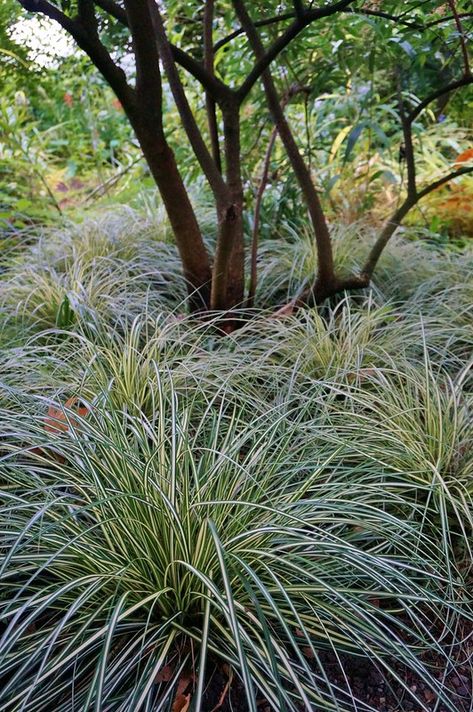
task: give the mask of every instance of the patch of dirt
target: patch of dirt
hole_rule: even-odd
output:
[[[391,661],[391,666],[397,676],[389,675],[368,659],[344,655],[340,656],[338,661],[335,655],[326,653],[320,656],[330,683],[345,691],[345,708],[354,712],[366,712],[371,709],[380,712],[450,712],[448,708],[438,700],[436,695],[422,677],[396,663]],[[439,656],[436,660],[431,654],[428,659],[423,660],[438,680],[443,682],[447,697],[455,706],[457,712],[473,712],[473,663],[469,660],[461,664],[457,663],[454,669],[449,672],[445,669],[445,659]],[[249,712],[242,685],[236,677],[228,688],[228,676],[220,669],[216,668],[209,679],[205,692],[203,708],[206,712]],[[273,708],[263,699],[258,699],[258,712],[281,712]],[[314,712],[323,712],[324,708],[314,708]],[[356,697],[357,703],[349,702]],[[473,655],[473,648],[469,653]]]

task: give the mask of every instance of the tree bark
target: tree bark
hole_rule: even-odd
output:
[[[318,259],[318,271],[314,289],[320,292],[332,290],[336,282],[331,241],[328,227],[323,209],[308,168],[300,152],[284,113],[270,71],[267,67],[262,73],[262,80],[267,102],[274,122],[284,146],[293,170],[303,193],[314,230]],[[249,15],[243,0],[233,0],[233,4],[241,24],[245,31],[258,63],[262,62],[265,52],[261,40]]]
[[[134,125],[135,131],[146,161],[157,186],[165,207],[173,232],[182,263],[184,277],[189,297],[189,306],[191,313],[206,310],[210,306],[211,274],[210,261],[189,196],[177,167],[173,152],[166,142],[160,141],[151,127]]]
[[[134,48],[136,72],[135,106],[124,108],[134,129],[146,160],[164,203],[173,231],[182,262],[184,275],[189,295],[191,311],[201,311],[208,307],[211,275],[209,259],[192,205],[177,166],[174,155],[165,138],[163,124],[162,90],[158,51],[154,32],[150,0],[126,0],[125,5]]]
[[[243,222],[243,189],[241,173],[240,128],[239,107],[236,102],[225,105],[222,110],[224,129],[225,163],[226,182],[229,190],[229,199],[222,201],[217,199],[218,231],[212,281],[211,308],[218,310],[226,310],[242,306],[244,297],[244,245]]]
[[[214,75],[213,27],[214,13],[214,0],[206,0],[204,9],[203,28],[204,67],[213,77]],[[219,138],[219,134],[216,110],[216,103],[212,95],[207,90],[205,96],[206,104],[207,118],[213,158],[220,172],[222,171]]]

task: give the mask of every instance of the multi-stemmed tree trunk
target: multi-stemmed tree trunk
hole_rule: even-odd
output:
[[[355,0],[341,0],[315,8],[301,0],[293,0],[292,11],[253,21],[247,0],[232,0],[235,16],[241,26],[216,46],[221,46],[244,33],[255,56],[255,64],[238,88],[228,87],[214,72],[213,20],[218,0],[206,0],[203,15],[201,62],[169,41],[162,5],[153,0],[76,0],[77,14],[71,17],[64,7],[71,5],[61,0],[18,0],[26,10],[41,13],[56,21],[70,34],[99,70],[117,95],[133,128],[167,211],[181,259],[192,311],[218,310],[227,312],[245,304],[245,250],[243,224],[244,209],[240,137],[241,108],[255,84],[261,79],[269,110],[304,199],[313,228],[318,258],[318,267],[311,286],[304,296],[318,302],[339,292],[368,285],[383,249],[408,212],[421,198],[450,180],[473,169],[465,166],[419,190],[417,186],[412,126],[419,114],[433,102],[473,82],[465,36],[455,0],[450,0],[451,19],[456,25],[463,61],[463,72],[459,79],[433,92],[408,112],[399,89],[399,111],[404,139],[407,173],[407,194],[403,203],[387,221],[371,250],[361,273],[342,278],[336,273],[329,230],[321,201],[309,169],[299,149],[288,122],[270,69],[277,56],[310,24],[337,13],[350,12],[380,18],[422,31],[425,27],[401,13],[397,16],[372,8],[359,7]],[[216,208],[217,239],[214,257],[208,254],[195,213],[172,151],[166,139],[163,111],[162,70],[165,75],[196,159],[212,190]],[[130,84],[121,68],[115,63],[100,36],[99,10],[128,29],[135,59],[136,74],[134,85]],[[188,100],[178,65],[199,81],[204,91],[210,143],[208,147]],[[283,30],[269,46],[265,48],[258,27],[286,22]],[[256,255],[253,256],[250,302],[254,292]],[[217,108],[220,113],[223,130],[220,138]]]

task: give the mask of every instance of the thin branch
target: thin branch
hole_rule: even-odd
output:
[[[217,103],[221,104],[227,101],[232,100],[234,93],[232,89],[214,75],[210,74],[201,63],[196,60],[190,55],[175,45],[170,42],[170,45],[175,61],[190,74],[210,93]]]
[[[231,98],[233,94],[232,90],[216,77],[207,71],[203,65],[189,54],[177,46],[170,43],[175,61],[198,81],[212,96],[218,102],[226,101],[225,99]],[[128,27],[128,19],[125,11],[113,0],[94,0],[94,3],[124,26]]]
[[[335,279],[332,247],[328,228],[319,197],[312,181],[310,173],[297,145],[283,111],[278,96],[269,68],[265,66],[262,70],[262,79],[266,97],[269,108],[296,177],[303,192],[314,230],[318,257],[318,266],[317,285],[324,284],[327,288],[334,283]],[[244,28],[250,44],[257,60],[257,66],[264,67],[264,61],[268,55],[265,51],[258,33],[248,13],[244,0],[233,0],[233,4],[241,24]]]
[[[412,134],[412,123],[407,121],[405,109],[405,104],[402,93],[401,71],[398,66],[396,73],[397,75],[397,83],[399,110],[404,140],[404,148],[407,171],[407,193],[410,198],[415,199],[417,193],[416,182],[416,172],[415,157]]]
[[[462,168],[452,172],[434,182],[420,191],[419,192],[417,197],[417,201],[419,201],[430,193],[441,187],[447,183],[457,178],[467,174],[473,172],[473,166],[466,166]]]
[[[47,0],[18,0],[23,8],[30,12],[43,14],[59,24],[67,33],[71,35],[77,44],[89,57],[107,81],[121,102],[126,111],[132,112],[135,105],[134,90],[128,85],[124,71],[114,63],[105,46],[100,42],[98,35],[89,33],[79,20],[72,19]]]
[[[457,17],[461,19],[473,18],[473,13],[469,12],[459,13],[455,16],[447,16],[430,22],[425,25],[425,30],[430,28],[456,19]]]
[[[411,29],[420,31],[424,31],[431,28],[451,21],[456,19],[455,15],[444,17],[425,23],[416,22],[403,19],[406,13],[402,13],[401,15],[394,15],[388,12],[361,7],[362,8],[351,8],[345,11],[348,13],[369,16],[387,20]],[[464,19],[473,17],[473,13],[466,12],[464,13],[457,13],[457,18]]]
[[[469,58],[465,35],[461,21],[457,11],[455,0],[448,0],[455,22],[460,39],[460,42],[463,56],[464,64],[464,68],[465,76],[471,76],[471,72],[469,62]]]
[[[372,275],[381,255],[392,236],[401,224],[403,219],[412,208],[417,201],[411,198],[407,197],[400,206],[386,222],[378,238],[375,242],[361,271],[361,276],[367,279],[371,279]]]
[[[362,7],[360,8],[350,8],[343,11],[348,13],[369,16],[387,20],[414,30],[418,30],[423,31],[456,19],[454,15],[443,17],[437,19],[426,23],[421,23],[403,19],[406,13],[397,16],[387,12]],[[290,19],[294,17],[294,13],[287,13],[287,14],[271,18],[269,21],[255,22],[256,27],[273,22],[277,22],[284,19]],[[240,28],[218,43],[219,46],[227,43],[242,33],[244,29]],[[473,17],[473,13],[468,12],[457,13],[457,17],[461,19],[465,19]]]
[[[310,24],[315,21],[332,15],[344,10],[356,0],[341,0],[331,5],[326,5],[320,8],[306,9],[301,17],[297,17],[285,31],[270,46],[267,50],[261,53],[255,65],[237,92],[238,97],[241,102],[246,98],[252,87],[274,60],[290,43],[297,36]],[[254,28],[254,23],[249,19]]]
[[[388,20],[397,24],[416,30],[424,30],[426,26],[420,23],[402,19],[402,16],[390,14],[388,12],[362,7],[360,8],[351,8],[345,11],[352,14],[361,15]]]
[[[126,11],[113,0],[94,0],[95,4],[115,19],[121,24],[128,27],[128,20]]]
[[[250,281],[246,306],[248,309],[253,307],[257,283],[257,264],[259,237],[260,220],[262,203],[264,194],[268,180],[272,153],[278,132],[276,125],[272,130],[263,162],[263,169],[257,192],[255,201],[253,227],[252,233],[251,254]]]
[[[279,23],[290,19],[294,19],[296,13],[292,12],[290,12],[259,20],[254,23],[257,28]],[[217,52],[222,47],[231,42],[231,41],[244,33],[244,29],[240,27],[214,44],[214,52]]]
[[[203,20],[203,34],[204,66],[205,70],[215,77],[214,64],[213,35],[214,5],[214,0],[206,0],[205,4]],[[207,118],[212,150],[212,155],[215,162],[220,173],[222,172],[218,127],[216,112],[216,103],[210,93],[206,91],[205,99],[206,103]]]
[[[424,99],[407,115],[406,119],[411,125],[415,120],[428,105],[442,96],[460,88],[473,83],[473,75],[464,76],[460,79],[450,83],[433,92]]]
[[[269,172],[274,145],[278,134],[277,128],[275,125],[270,136],[263,162],[263,169],[256,195],[254,211],[254,215],[251,248],[251,258],[250,281],[246,308],[252,308],[256,292],[257,280],[257,260],[259,237],[259,233],[261,210],[264,193],[268,182]],[[283,111],[287,104],[292,97],[302,92],[310,93],[310,87],[302,86],[292,86],[286,93],[281,102],[281,107]]]
[[[362,278],[370,279],[382,253],[387,244],[408,213],[420,200],[439,188],[451,181],[466,174],[473,172],[473,166],[472,166],[453,171],[432,183],[417,193],[415,199],[408,196],[387,222],[371,250],[361,273]]]

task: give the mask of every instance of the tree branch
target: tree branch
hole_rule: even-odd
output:
[[[294,11],[296,16],[296,17],[303,18],[303,17],[305,10],[303,0],[293,0]]]
[[[370,279],[382,253],[388,242],[401,224],[403,220],[408,213],[421,199],[454,179],[473,171],[473,165],[454,171],[435,181],[417,193],[415,199],[408,196],[387,222],[378,238],[375,242],[369,254],[360,276],[368,280]]]
[[[414,22],[402,19],[402,16],[394,15],[387,12],[363,7],[359,8],[351,8],[345,11],[352,14],[361,15],[383,19],[402,25],[411,29],[420,30],[425,29],[425,26],[421,23]]]
[[[455,19],[454,16],[450,16],[438,19],[422,25],[423,24],[403,20],[402,16],[398,16],[387,13],[366,8],[354,9],[345,10],[349,13],[378,17],[391,21],[397,22],[412,29],[420,30],[424,30]],[[295,12],[288,12],[282,14],[256,21],[254,21],[254,25],[258,28],[296,18]],[[244,33],[244,29],[240,27],[214,44],[214,52],[215,52]],[[464,12],[466,13],[458,13],[458,17],[462,19],[466,18],[473,17],[473,13]],[[101,1],[110,2],[110,0],[99,0]]]
[[[95,6],[93,0],[78,0],[78,15],[81,25],[93,35],[98,37],[98,25],[95,10]]]
[[[463,56],[464,66],[464,70],[465,76],[470,76],[471,72],[469,62],[469,58],[465,35],[461,21],[457,11],[456,6],[455,0],[448,0],[452,12],[460,39],[460,42]]]
[[[327,289],[332,286],[335,280],[332,246],[329,231],[319,198],[312,181],[311,175],[299,150],[283,111],[269,68],[261,61],[269,56],[265,51],[258,33],[248,13],[244,0],[232,0],[240,22],[245,31],[256,58],[258,66],[262,67],[262,80],[268,105],[279,134],[283,143],[295,175],[303,192],[314,230],[318,257],[318,264],[317,287],[323,286]]]
[[[455,16],[447,16],[430,22],[425,25],[425,30],[430,28],[456,19]],[[469,12],[463,13],[457,13],[457,17],[461,19],[471,18],[473,17],[473,13]]]
[[[294,19],[296,13],[292,12],[285,13],[253,22],[257,28],[258,28],[285,21],[290,19]],[[214,52],[216,52],[221,48],[244,33],[244,29],[241,27],[215,43],[214,48]]]
[[[214,0],[206,0],[204,9],[203,26],[204,69],[215,77],[214,66],[213,33],[214,7]],[[222,172],[218,126],[216,112],[216,102],[207,90],[205,98],[206,102],[207,119],[212,150],[212,155],[216,165],[220,173]]]
[[[259,237],[259,229],[262,203],[264,194],[268,181],[271,158],[278,131],[276,126],[273,127],[263,161],[263,168],[255,199],[254,214],[251,247],[251,257],[250,280],[246,308],[253,308],[257,284],[257,261]],[[302,92],[309,93],[311,88],[297,85],[290,88],[281,101],[281,107],[283,111],[287,104],[293,96]]]
[[[169,43],[173,54],[174,60],[184,69],[195,78],[218,103],[225,101],[233,96],[232,90],[216,77],[207,71],[203,65],[189,54],[175,45]],[[129,27],[126,13],[114,0],[94,0],[95,4],[123,25]]]
[[[338,2],[318,8],[304,10],[303,14],[295,19],[282,35],[281,34],[265,52],[261,44],[262,50],[255,65],[237,92],[238,97],[241,103],[245,99],[253,86],[272,62],[290,43],[303,29],[316,20],[333,15],[343,10],[356,0],[340,0]],[[255,27],[250,17],[248,17],[253,27]]]
[[[136,92],[141,115],[140,120],[151,124],[164,144],[164,137],[162,109],[162,83],[159,62],[159,54],[155,40],[148,0],[125,0],[125,8],[127,13],[128,23],[131,33],[135,59],[136,75]]]
[[[47,0],[18,0],[23,8],[30,12],[43,14],[59,24],[67,33],[71,35],[77,44],[89,57],[110,85],[126,111],[133,112],[135,105],[135,98],[133,89],[128,85],[125,74],[121,68],[114,63],[110,55],[96,34],[89,33],[80,20],[72,19]]]
[[[128,20],[126,11],[113,0],[94,0],[95,4],[115,19],[121,24],[128,27]]]
[[[460,79],[453,82],[433,92],[418,104],[406,117],[406,121],[412,124],[424,109],[431,103],[442,96],[462,87],[466,86],[473,83],[473,75],[464,76]]]
[[[457,178],[467,174],[473,172],[473,166],[467,166],[460,169],[453,171],[429,185],[420,191],[417,196],[417,202],[432,192],[446,184],[451,181]]]
[[[396,73],[397,75],[397,82],[399,109],[404,141],[404,148],[407,171],[407,193],[410,198],[415,199],[417,193],[416,182],[416,172],[415,157],[412,134],[412,124],[407,121],[405,109],[405,103],[402,94],[401,71],[398,66]]]
[[[388,12],[361,7],[362,8],[351,8],[346,11],[348,13],[369,16],[387,20],[414,30],[424,31],[431,28],[456,19],[455,15],[440,18],[427,23],[423,23],[415,22],[403,19],[405,13],[398,15],[394,15]],[[464,12],[466,13],[457,13],[457,17],[461,19],[473,17],[473,13]]]
[[[216,164],[206,146],[188,101],[178,73],[159,8],[154,0],[148,0],[151,11],[152,25],[151,29],[154,35],[160,55],[181,120],[196,157],[204,173],[217,200],[222,202],[229,199],[229,191]]]

